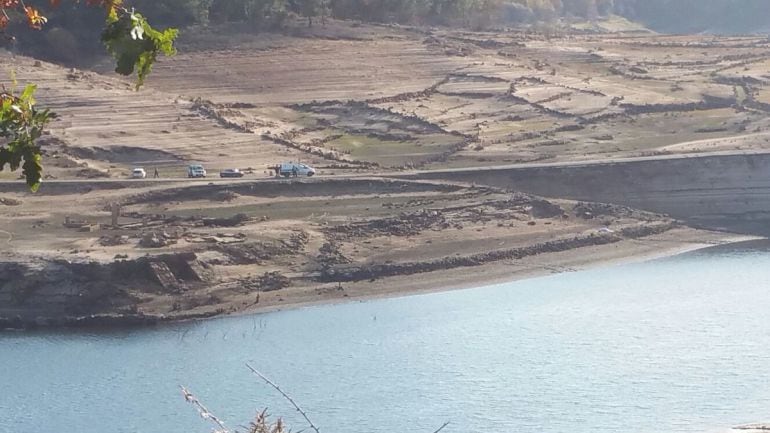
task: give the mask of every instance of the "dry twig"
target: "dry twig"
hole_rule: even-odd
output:
[[[208,420],[220,427],[213,433],[234,433],[226,427],[223,421],[210,412],[191,392],[184,387],[180,386],[185,400],[193,405],[203,419]],[[267,420],[268,416],[266,410],[263,410],[249,426],[249,433],[284,433],[284,426],[280,417],[275,424],[270,424]],[[265,382],[276,390],[300,413],[310,426],[317,433],[321,432],[309,418],[304,410],[285,392],[276,384],[249,364],[246,363],[247,368]],[[439,433],[451,423],[448,421],[432,433]]]
[[[247,433],[288,433],[281,418],[278,418],[275,423],[270,423],[268,420],[267,408],[261,412],[258,413],[254,421],[249,424]]]
[[[441,431],[451,423],[448,421],[443,424],[443,425],[433,432],[434,433],[439,433]]]
[[[259,377],[269,385],[278,391],[285,399],[289,401],[296,410],[302,415],[309,425],[316,433],[320,433],[320,431],[309,418],[304,410],[299,407],[295,401],[276,384],[269,379],[246,362],[247,369],[248,367],[253,373]]]
[[[202,418],[208,420],[217,425],[221,430],[217,430],[216,433],[230,433],[230,430],[227,429],[223,422],[206,408],[191,392],[184,387],[180,386],[182,390],[183,395],[186,401],[192,404],[196,409],[201,417]]]

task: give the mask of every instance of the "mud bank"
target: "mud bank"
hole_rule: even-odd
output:
[[[167,314],[124,313],[108,312],[83,315],[41,316],[33,318],[26,318],[20,316],[0,318],[0,329],[32,329],[46,327],[88,328],[153,326],[174,322],[209,318],[232,314],[259,313],[314,305],[380,298],[476,287],[551,274],[625,262],[654,259],[716,245],[745,241],[749,238],[696,230],[681,227],[660,233],[634,239],[605,238],[574,249],[549,248],[550,251],[513,259],[474,263],[475,270],[472,274],[460,267],[434,270],[420,274],[419,278],[407,274],[387,276],[381,275],[369,280],[329,284],[316,284],[311,288],[294,287],[277,291],[278,299],[265,298],[263,303],[252,303],[244,308],[232,308],[239,303],[231,299],[229,308],[221,307],[204,311],[190,311]],[[260,292],[267,297],[268,292]]]
[[[684,157],[640,158],[614,162],[596,162],[503,167],[480,170],[454,170],[427,172],[405,177],[436,180],[469,181],[500,188],[509,188],[543,196],[621,204],[635,208],[668,214],[696,226],[708,229],[727,230],[762,236],[770,234],[770,153],[754,154],[713,155]]]
[[[521,259],[525,257],[572,250],[589,246],[605,245],[620,242],[625,239],[635,239],[668,231],[677,225],[673,222],[660,224],[624,228],[618,233],[592,233],[588,235],[567,238],[516,248],[499,250],[466,256],[455,256],[433,261],[392,264],[380,264],[361,266],[347,266],[331,267],[324,269],[320,276],[321,280],[327,282],[343,282],[358,281],[400,275],[410,275],[464,267],[474,267],[502,260]]]
[[[470,286],[550,269],[563,269],[561,263],[580,261],[598,263],[621,257],[631,257],[662,236],[685,232],[681,237],[670,236],[669,244],[681,245],[700,242],[712,234],[680,227],[678,222],[666,216],[617,205],[549,199],[492,187],[458,182],[370,178],[311,179],[258,182],[166,183],[109,190],[111,203],[123,203],[116,216],[112,205],[105,208],[105,194],[82,194],[77,188],[46,196],[9,194],[7,198],[18,201],[11,214],[0,215],[0,222],[9,236],[0,252],[0,317],[3,327],[142,325],[312,304],[452,288],[472,275]]]
[[[144,320],[137,308],[143,293],[166,291],[172,293],[181,293],[193,284],[206,284],[206,265],[198,261],[194,253],[180,253],[143,257],[133,260],[119,260],[109,263],[87,262],[74,262],[66,260],[36,260],[31,263],[0,263],[0,302],[3,306],[1,318],[12,322],[45,324],[50,321],[88,321],[90,317],[100,317],[105,321],[112,317],[122,317],[128,320]]]
[[[687,243],[703,242],[703,246],[718,239],[715,234],[677,227],[675,222],[667,222],[626,228],[616,233],[591,234],[515,248],[415,262],[351,265],[348,260],[338,260],[336,248],[325,244],[320,250],[326,257],[319,257],[319,270],[293,276],[287,269],[260,275],[224,279],[217,275],[216,265],[193,254],[166,255],[104,264],[55,262],[35,266],[3,265],[0,269],[0,300],[4,306],[0,315],[0,329],[29,329],[41,327],[103,327],[150,326],[168,322],[206,318],[238,313],[274,310],[320,303],[452,289],[458,285],[471,286],[455,274],[463,268],[474,267],[473,286],[571,269],[566,263],[581,261],[580,266],[593,266],[608,261],[648,254],[646,238],[650,237],[649,246],[660,254],[660,247],[655,248],[655,236],[669,236],[677,241],[666,240],[663,248],[693,248]],[[237,264],[251,264],[271,260],[267,250],[250,247],[224,249]]]

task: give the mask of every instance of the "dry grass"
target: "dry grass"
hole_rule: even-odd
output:
[[[271,420],[266,408],[258,412],[253,421],[249,422],[248,429],[245,433],[289,433],[290,431],[284,423],[281,417]],[[239,431],[229,429],[221,419],[208,410],[198,398],[185,388],[181,386],[184,399],[196,409],[201,418],[215,425],[214,433],[239,433]]]
[[[270,421],[269,416],[266,409],[256,415],[255,420],[250,423],[248,433],[288,433],[289,431],[283,422],[281,418],[277,418],[274,422]]]

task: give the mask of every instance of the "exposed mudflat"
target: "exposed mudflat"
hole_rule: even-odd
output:
[[[284,34],[232,35],[220,29],[202,31],[182,41],[179,56],[161,60],[144,90],[133,92],[131,83],[108,72],[81,71],[0,52],[1,63],[13,65],[20,82],[38,83],[38,102],[60,113],[43,142],[46,183],[38,194],[29,194],[20,183],[0,183],[0,316],[12,325],[57,323],[93,316],[149,320],[203,316],[295,304],[460,285],[580,263],[588,250],[602,261],[660,247],[716,241],[725,236],[685,229],[668,217],[617,206],[544,199],[474,183],[399,181],[378,177],[407,169],[477,167],[544,161],[599,161],[617,158],[715,152],[770,151],[768,76],[770,45],[767,38],[605,33],[549,35],[518,31],[490,33],[332,23],[312,29],[294,28]],[[191,182],[181,178],[189,162],[203,163],[215,177],[220,168],[241,168],[247,176],[239,182]],[[318,178],[275,181],[267,166],[296,159],[316,167]],[[158,171],[162,181],[130,181],[127,173],[135,166]],[[112,223],[111,208],[120,203],[117,224]],[[16,175],[0,171],[0,180],[14,180]]]
[[[557,271],[587,254],[604,254],[613,250],[624,258],[668,237],[668,248],[726,237],[684,228],[669,218],[620,206],[550,200],[493,188],[459,183],[392,180],[377,178],[306,179],[204,184],[199,182],[121,184],[113,181],[84,186],[82,182],[45,184],[38,194],[14,191],[15,184],[2,184],[4,211],[0,215],[3,232],[0,271],[0,315],[5,326],[105,323],[109,321],[144,322],[206,316],[365,296],[375,296],[464,285],[472,273],[474,283],[540,271]],[[117,225],[113,225],[111,209],[121,204]]]

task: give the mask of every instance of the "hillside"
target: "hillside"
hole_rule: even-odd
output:
[[[759,37],[665,36],[652,34],[582,32],[546,35],[529,31],[479,32],[335,23],[286,34],[241,35],[226,45],[223,34],[199,34],[182,45],[178,56],[159,61],[145,89],[135,93],[130,83],[105,70],[85,72],[2,52],[0,62],[13,65],[19,81],[39,84],[39,103],[59,113],[43,143],[46,178],[38,194],[30,194],[21,182],[0,182],[2,239],[0,279],[1,318],[23,317],[19,323],[6,319],[8,327],[104,320],[150,321],[221,314],[236,311],[479,283],[477,274],[493,279],[570,269],[600,260],[721,241],[730,236],[688,229],[668,217],[622,207],[537,197],[463,181],[393,180],[413,169],[468,168],[538,162],[584,162],[703,153],[766,152],[770,150],[768,76],[770,41]],[[267,166],[296,159],[316,166],[319,178],[275,180]],[[213,176],[222,168],[241,168],[244,180],[185,180],[185,166],[193,161],[203,163]],[[128,171],[137,166],[160,171],[160,180],[128,181]],[[16,176],[2,171],[0,178],[8,181]]]
[[[263,172],[268,164],[284,159],[301,159],[326,167],[343,165],[353,168],[454,167],[539,161],[567,161],[717,151],[755,151],[768,149],[767,127],[770,102],[766,73],[770,57],[770,44],[766,38],[605,34],[567,34],[547,37],[527,32],[486,33],[371,26],[351,27],[339,23],[291,37],[277,35],[241,36],[236,43],[222,48],[213,34],[208,50],[204,39],[186,45],[178,56],[160,61],[147,88],[137,93],[118,77],[64,68],[2,53],[3,63],[13,63],[21,80],[41,84],[40,101],[62,114],[52,126],[48,154],[54,157],[49,175],[69,177],[77,172],[66,167],[83,163],[105,175],[121,177],[134,164],[157,165],[171,173],[187,161],[200,161],[216,169],[234,165]]]

